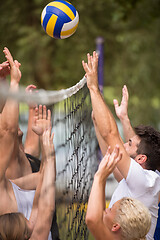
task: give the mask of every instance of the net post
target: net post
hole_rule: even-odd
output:
[[[104,76],[104,68],[103,70],[104,60],[103,56],[104,54],[104,38],[100,36],[96,38],[96,50],[99,56],[98,69],[98,76],[99,88],[101,92],[102,94],[103,92]]]

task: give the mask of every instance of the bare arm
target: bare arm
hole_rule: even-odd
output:
[[[18,102],[15,100],[8,98],[6,102],[1,115],[0,116],[0,168],[0,179],[4,178],[6,170],[8,166],[11,159],[11,155],[13,151],[14,145],[14,139],[17,133],[18,129],[19,108]],[[4,47],[4,54],[10,65],[11,73],[11,79],[9,92],[18,92],[19,86],[19,82],[21,77],[21,73],[19,69],[20,63],[19,65],[18,61],[13,61],[13,59],[8,49]]]
[[[103,156],[105,155],[108,147],[106,143],[99,132],[99,130],[96,123],[93,113],[92,112],[92,117],[95,129],[96,135],[99,145],[101,151]],[[113,171],[114,176],[117,181],[120,182],[123,178],[122,174],[120,172],[116,166]]]
[[[49,129],[44,131],[43,136],[43,144],[45,155],[44,172],[40,194],[38,205],[38,213],[34,229],[30,239],[33,240],[31,239],[47,240],[48,238],[49,233],[52,221],[53,213],[55,209],[55,182],[56,178],[55,171],[56,166],[55,163],[55,154],[53,142],[53,133],[51,137],[51,129]]]
[[[10,68],[9,63],[10,62],[6,61],[0,64],[0,84],[8,85],[7,84],[6,76],[10,74]],[[1,113],[5,104],[5,100],[3,99],[1,99],[0,104],[0,113]]]
[[[100,133],[107,145],[111,146],[111,150],[113,150],[117,144],[119,145],[120,149],[123,154],[122,159],[117,165],[118,168],[123,177],[126,178],[128,174],[128,172],[130,165],[130,158],[127,153],[123,145],[123,142],[118,131],[118,128],[115,120],[111,112],[108,107],[105,103],[103,98],[99,90],[98,85],[97,69],[98,65],[98,56],[94,51],[93,56],[87,55],[88,59],[88,63],[84,63],[84,61],[82,62],[84,69],[86,72],[87,81],[87,85],[89,89],[92,103],[92,106],[97,125]]]
[[[35,190],[37,187],[40,177],[40,172],[35,172],[37,173],[32,173],[27,175],[23,177],[12,180],[12,182],[13,182],[22,189],[29,190]]]
[[[48,108],[48,111],[45,105],[38,105],[40,106],[35,108],[35,113],[34,120],[32,126],[32,130],[40,137],[40,141],[41,151],[42,155],[41,168],[43,167],[44,154],[43,145],[42,137],[43,133],[45,130],[50,128],[51,126],[51,112]]]
[[[86,222],[89,229],[95,238],[96,240],[107,239],[111,239],[113,238],[112,234],[107,227],[107,226],[104,225],[103,220],[103,216],[105,208],[105,189],[106,181],[108,177],[113,171],[116,165],[120,160],[122,156],[119,151],[119,147],[117,145],[112,153],[111,153],[109,148],[106,154],[102,160],[99,166],[98,170],[95,175],[89,199],[86,216]]]
[[[33,119],[35,115],[35,104],[31,104],[29,107],[29,111],[28,124],[27,132],[24,147],[24,151],[29,154],[35,157],[39,158],[40,150],[40,139],[39,135],[38,135],[32,130],[33,120]],[[32,93],[36,88],[36,86],[34,85],[30,85],[26,88],[26,92],[29,94],[33,94]]]
[[[129,120],[128,113],[128,101],[129,97],[128,90],[126,85],[125,84],[122,90],[122,100],[120,106],[119,105],[117,99],[114,99],[113,102],[114,104],[117,117],[119,118],[122,124],[124,136],[126,141],[127,141],[131,138],[136,135],[131,125],[130,118]]]

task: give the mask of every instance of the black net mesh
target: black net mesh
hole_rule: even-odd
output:
[[[88,239],[88,231],[85,222],[85,216],[87,207],[87,203],[93,179],[94,174],[97,169],[98,164],[97,151],[97,143],[94,129],[91,117],[92,108],[89,94],[86,84],[85,86],[75,94],[59,103],[54,104],[53,111],[53,129],[55,133],[54,140],[56,155],[57,173],[56,188],[57,186],[56,197],[56,204],[57,220],[59,228],[60,238],[61,240],[72,239]]]

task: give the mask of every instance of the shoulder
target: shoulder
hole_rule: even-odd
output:
[[[157,188],[158,190],[160,183],[160,178],[158,174],[151,170],[147,170],[142,168],[135,160],[131,159],[130,169],[129,170],[128,175],[126,179],[127,186],[131,189],[130,190],[137,193],[137,195],[141,194],[141,192],[148,191],[148,189],[153,189]],[[137,186],[136,188],[134,187]]]

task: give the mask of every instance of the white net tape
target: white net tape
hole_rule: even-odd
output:
[[[34,92],[31,94],[26,92],[24,87],[20,86],[19,94],[9,93],[8,86],[5,85],[1,83],[0,86],[0,98],[6,99],[7,97],[11,97],[19,101],[20,102],[24,102],[29,104],[32,103],[49,105],[54,103],[59,102],[71,96],[77,92],[84,86],[86,82],[86,78],[84,76],[77,84],[69,88],[60,90],[58,91],[48,91],[43,89],[39,89],[38,92]]]

